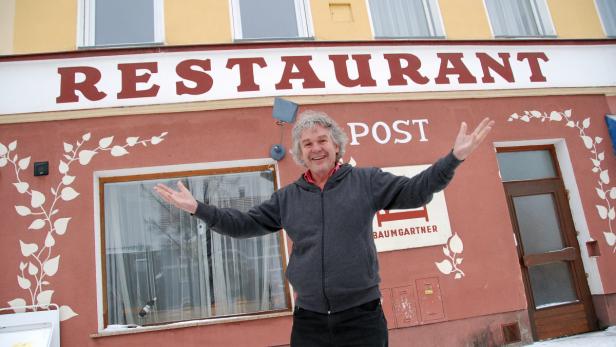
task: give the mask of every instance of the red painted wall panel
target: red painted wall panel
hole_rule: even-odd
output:
[[[445,193],[452,230],[460,235],[464,243],[463,263],[464,277],[460,279],[440,273],[435,264],[444,258],[440,246],[379,253],[383,289],[392,289],[391,305],[396,302],[394,288],[418,286],[418,280],[427,278],[438,280],[441,300],[424,305],[431,312],[443,311],[442,319],[451,322],[483,316],[525,310],[526,302],[507,206],[492,142],[564,138],[568,148],[591,235],[598,241],[602,256],[596,258],[606,293],[616,293],[616,278],[613,265],[616,257],[602,235],[607,227],[596,211],[597,198],[589,153],[576,131],[558,122],[537,123],[507,122],[509,115],[529,110],[548,112],[572,109],[575,119],[591,118],[589,133],[609,139],[602,117],[610,110],[604,96],[544,96],[540,97],[382,102],[314,105],[308,108],[329,112],[348,132],[347,122],[355,122],[392,124],[395,120],[428,119],[424,134],[429,141],[420,142],[416,128],[412,133],[415,139],[405,144],[393,143],[379,144],[370,136],[362,138],[358,146],[349,146],[344,160],[354,159],[358,165],[383,167],[431,163],[450,150],[460,122],[467,121],[472,127],[486,115],[498,121],[495,128],[481,148],[462,164]],[[63,142],[74,142],[87,132],[93,134],[90,143],[111,135],[119,142],[130,136],[150,137],[168,131],[163,142],[155,146],[130,147],[130,155],[115,158],[106,153],[98,153],[87,166],[71,165],[71,172],[76,178],[72,186],[80,195],[75,201],[62,203],[61,214],[72,217],[67,234],[57,238],[53,251],[61,256],[59,270],[50,280],[54,302],[69,306],[79,315],[62,323],[62,344],[68,346],[147,345],[152,344],[250,346],[278,345],[287,344],[290,335],[291,317],[286,317],[93,339],[88,336],[97,332],[97,320],[94,225],[93,171],[262,158],[267,157],[271,145],[280,138],[279,127],[272,121],[270,108],[257,108],[186,113],[131,116],[6,125],[0,125],[0,142],[6,145],[16,139],[19,157],[32,156],[31,161],[50,161],[50,175],[35,178],[30,171],[21,173],[32,188],[49,194],[49,188],[62,177],[58,172],[58,162],[63,159]],[[28,200],[16,191],[14,174],[8,165],[0,169],[0,212],[3,217],[1,230],[0,257],[5,269],[0,275],[0,301],[7,302],[16,298],[30,299],[16,281],[21,260],[20,241],[42,243],[45,234],[27,229],[32,220],[15,214],[15,205],[27,205]],[[288,156],[278,164],[282,184],[289,184],[303,172]],[[606,155],[604,166],[611,172],[616,172],[616,164],[607,140],[598,146]],[[396,336],[404,336],[413,322],[400,324],[396,315]],[[290,147],[290,127],[285,127],[284,145]],[[391,345],[405,345],[396,337]],[[422,307],[421,298],[417,296],[418,308]],[[419,323],[431,321],[424,317]]]

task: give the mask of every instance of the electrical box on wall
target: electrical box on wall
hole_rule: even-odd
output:
[[[417,279],[416,284],[421,321],[421,323],[424,323],[444,320],[445,317],[442,299],[438,278],[435,277],[431,278]]]
[[[406,286],[404,287],[392,288],[392,294],[394,305],[395,316],[397,327],[407,327],[414,326],[419,324],[418,317],[417,300],[413,286]]]
[[[34,176],[45,176],[49,174],[49,162],[45,161],[46,162],[35,162],[34,165]]]
[[[412,285],[390,288],[385,288],[381,289],[383,310],[388,322],[388,329],[409,327],[429,323],[445,320],[444,307],[438,277],[417,279]]]
[[[389,288],[381,288],[381,298],[383,311],[387,321],[387,328],[392,329],[396,328],[396,324],[393,307],[392,290]]]

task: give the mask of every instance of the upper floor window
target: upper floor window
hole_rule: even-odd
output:
[[[235,39],[242,40],[258,40],[295,39],[308,38],[312,36],[310,25],[308,0],[232,0],[232,13]]]
[[[555,36],[555,32],[551,20],[548,8],[545,0],[485,0],[486,5],[493,31],[495,37],[544,37]]]
[[[218,234],[202,221],[168,204],[152,190],[158,182],[174,187],[179,179],[200,200],[219,207],[228,207],[246,211],[251,207],[268,199],[274,191],[274,168],[270,166],[258,166],[205,171],[195,171],[165,174],[100,178],[102,247],[104,315],[105,327],[112,325],[146,325],[289,309],[290,301],[283,273],[284,255],[283,238],[279,232],[246,239],[235,239]]]
[[[79,40],[81,46],[110,46],[133,45],[163,43],[164,30],[163,21],[163,0],[81,0]]]
[[[437,0],[369,0],[369,6],[374,33],[375,38],[443,38],[444,34]]]
[[[616,37],[616,1],[612,0],[596,0],[597,7],[606,36],[611,37]]]

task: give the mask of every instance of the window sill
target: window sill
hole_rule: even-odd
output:
[[[158,47],[165,46],[165,42],[147,42],[145,43],[136,43],[116,44],[94,45],[85,45],[76,47],[79,50],[86,50],[107,49],[130,48]]]
[[[447,38],[444,36],[375,36],[374,39],[377,40],[444,40]]]
[[[499,35],[495,35],[494,37],[495,39],[514,40],[530,40],[537,39],[535,40],[550,39],[556,39],[559,37],[555,35],[530,36],[519,36]]]
[[[298,41],[315,41],[315,38],[311,36],[307,36],[309,37],[301,37],[279,38],[236,38],[234,39],[234,43],[241,43],[268,42],[275,42]]]
[[[233,317],[220,318],[172,323],[168,324],[152,326],[139,326],[132,328],[113,329],[113,330],[106,329],[90,335],[90,338],[100,338],[104,337],[142,333],[155,331],[159,331],[179,329],[197,326],[203,326],[227,323],[257,320],[290,316],[292,316],[292,311],[286,311],[282,312],[270,313],[249,316]]]

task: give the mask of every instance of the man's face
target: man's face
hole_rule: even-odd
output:
[[[340,148],[333,141],[330,134],[330,130],[319,125],[302,131],[300,138],[301,152],[301,157],[306,167],[315,175],[327,175],[331,169],[335,166],[337,153]]]

